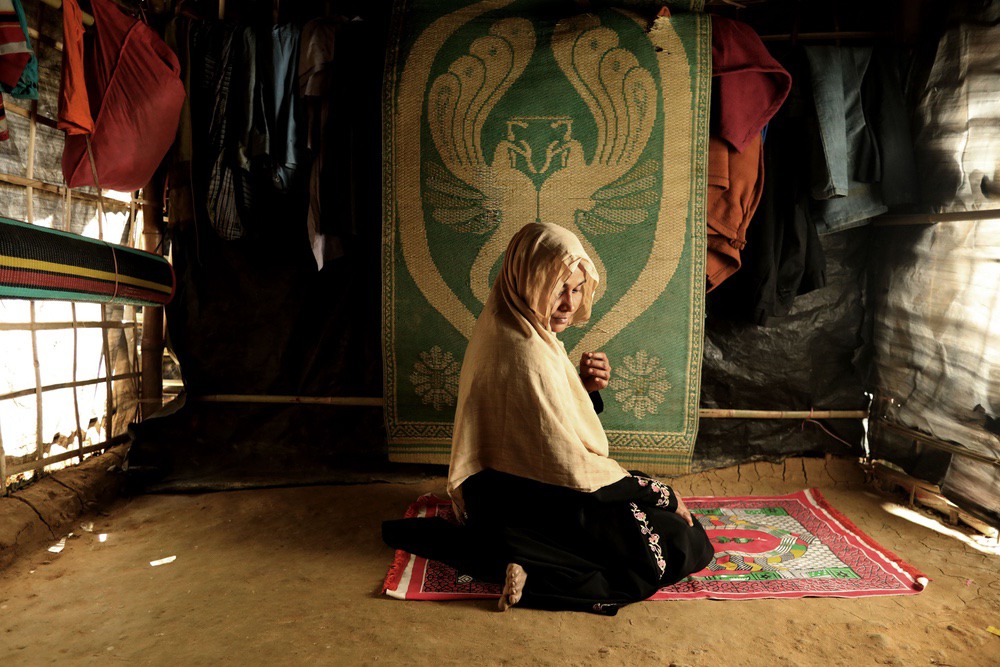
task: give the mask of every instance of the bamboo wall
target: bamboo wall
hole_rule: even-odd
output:
[[[43,471],[74,463],[121,440],[129,424],[138,419],[140,399],[140,307],[44,301],[0,300],[0,495]],[[61,170],[63,135],[56,127],[62,48],[62,12],[36,0],[24,0],[32,44],[39,61],[39,100],[17,100],[4,94],[10,139],[0,143],[0,216],[135,247],[141,247],[142,218],[140,193],[97,192],[89,187],[70,191],[65,186]]]

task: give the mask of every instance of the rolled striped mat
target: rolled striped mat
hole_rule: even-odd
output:
[[[42,299],[123,304],[142,306],[160,306],[169,302],[174,294],[175,280],[172,267],[162,256],[65,232],[41,227],[0,217],[0,298]]]

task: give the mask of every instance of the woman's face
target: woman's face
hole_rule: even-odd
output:
[[[578,267],[565,282],[557,287],[553,294],[552,310],[549,323],[551,330],[556,333],[562,332],[572,323],[574,315],[582,301],[586,275],[581,267]]]

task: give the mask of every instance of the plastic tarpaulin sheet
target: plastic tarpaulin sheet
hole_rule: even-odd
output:
[[[974,454],[1000,462],[1000,329],[1000,217],[994,220],[949,223],[916,230],[889,230],[883,231],[884,271],[881,277],[875,327],[877,386],[880,396],[891,400],[886,417],[891,421],[956,444]],[[1000,466],[955,454],[942,479],[944,493],[960,504],[972,504],[1000,518]],[[877,440],[874,455],[894,459],[891,449],[881,450]]]
[[[944,210],[956,210],[1000,208],[1000,54],[997,43],[1000,38],[1000,3],[987,3],[980,22],[962,23],[946,31],[939,42],[935,57],[919,95],[915,116],[915,141],[917,159],[925,200]]]
[[[886,419],[955,444],[974,458],[916,446],[911,440],[879,431],[873,454],[901,464],[912,474],[941,484],[945,495],[959,504],[1000,521],[1000,295],[1000,214],[993,220],[942,223],[930,228],[884,230],[873,267],[882,271],[876,278],[876,392],[886,400]],[[961,19],[945,30],[929,64],[915,68],[914,85],[916,154],[925,202],[940,211],[1000,210],[1000,60],[1000,3],[960,3],[952,5],[953,17]]]

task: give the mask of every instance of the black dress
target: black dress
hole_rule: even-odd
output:
[[[520,606],[555,610],[580,610],[612,615],[623,605],[646,599],[660,588],[706,567],[715,552],[702,526],[696,520],[692,528],[676,513],[677,499],[671,488],[639,472],[589,494],[488,469],[469,477],[462,485],[467,519],[462,527],[439,518],[384,521],[382,535],[389,546],[445,563],[482,581],[503,583],[507,563],[519,563],[527,575]]]

